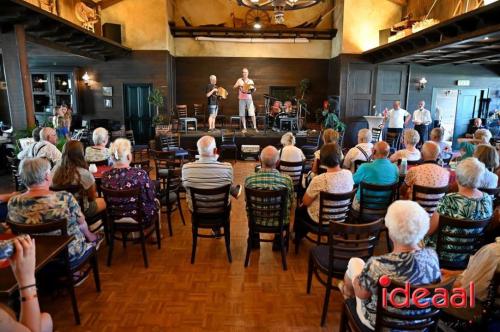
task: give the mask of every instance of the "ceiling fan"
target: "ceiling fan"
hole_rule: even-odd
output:
[[[276,24],[283,24],[285,20],[284,19],[284,12],[288,10],[297,10],[307,8],[315,5],[325,0],[237,0],[239,5],[248,7],[253,9],[257,9],[267,11],[274,11],[274,19]]]

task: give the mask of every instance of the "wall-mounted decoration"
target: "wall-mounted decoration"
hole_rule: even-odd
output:
[[[105,98],[104,101],[104,107],[107,108],[111,108],[113,107],[113,103],[111,98]]]
[[[95,32],[94,25],[99,22],[99,15],[97,11],[97,5],[93,8],[88,5],[82,1],[80,1],[75,4],[75,15],[77,19],[81,22],[83,28],[93,32]]]
[[[57,4],[56,0],[38,0],[38,6],[42,9],[51,13],[55,15],[59,15],[58,11]]]
[[[1,82],[0,83],[0,90],[6,90],[7,88],[7,83],[3,81]]]
[[[108,97],[109,97],[113,96],[113,92],[112,87],[102,87],[102,90],[103,96]]]

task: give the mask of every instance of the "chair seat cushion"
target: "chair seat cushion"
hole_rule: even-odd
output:
[[[188,117],[184,118],[179,118],[180,121],[196,121],[198,120],[194,117]]]
[[[352,317],[356,326],[358,329],[358,331],[367,332],[373,332],[373,330],[364,325],[359,318],[359,317],[356,310],[356,302],[355,298],[344,299],[348,316]]]
[[[170,203],[175,203],[177,200],[177,196],[175,192],[169,192],[168,195],[168,199]],[[166,200],[167,196],[164,194],[163,196],[162,194],[161,200],[162,204],[166,204]]]
[[[233,149],[237,148],[237,145],[235,144],[224,144],[219,146],[221,147],[219,148],[224,149]]]
[[[158,175],[163,177],[167,177],[169,172],[169,169],[158,169]]]
[[[311,249],[311,253],[314,258],[323,269],[327,270],[329,265],[329,246],[325,245],[321,245],[315,247]],[[348,261],[336,259],[333,266],[334,268],[334,272],[339,272],[344,274],[347,269]]]

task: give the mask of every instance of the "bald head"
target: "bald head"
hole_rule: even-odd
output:
[[[57,137],[56,132],[53,128],[49,127],[45,127],[41,129],[40,134],[40,140],[43,141],[47,141],[53,144],[55,144],[57,141]]]
[[[423,160],[431,160],[436,161],[440,153],[440,149],[439,145],[432,141],[428,141],[423,144],[421,151],[422,153]]]
[[[389,144],[384,141],[380,141],[376,143],[373,148],[374,152],[373,153],[373,159],[383,159],[387,158],[390,152],[390,148]]]
[[[201,156],[206,157],[210,157],[214,155],[215,155],[216,143],[214,137],[206,135],[202,137],[198,140],[197,145],[198,152]]]
[[[275,168],[278,160],[279,156],[278,150],[273,146],[266,146],[261,152],[260,156],[260,160],[262,164],[263,167],[268,168]]]

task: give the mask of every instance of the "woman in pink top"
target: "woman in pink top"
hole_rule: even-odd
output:
[[[249,72],[247,68],[242,68],[242,77],[237,80],[233,88],[239,90],[238,96],[239,102],[239,114],[240,118],[243,128],[242,132],[246,134],[246,119],[245,117],[247,109],[249,115],[252,119],[253,125],[256,132],[258,131],[256,124],[255,109],[252,98],[252,93],[256,91],[255,86],[253,80],[248,78]]]

